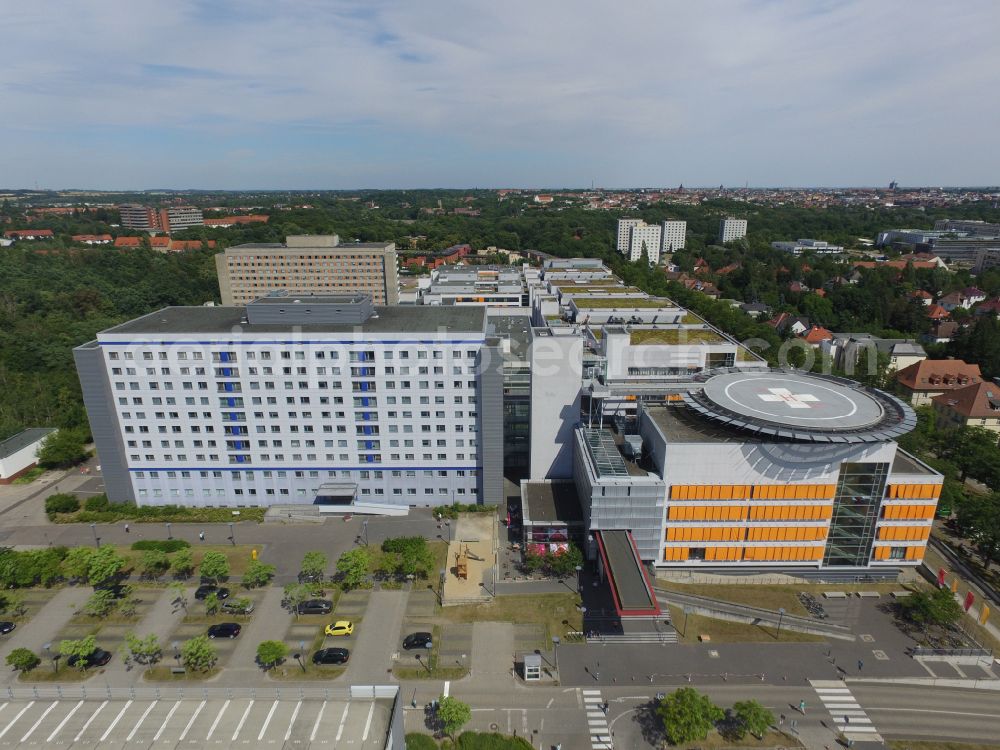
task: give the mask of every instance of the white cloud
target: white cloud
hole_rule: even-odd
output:
[[[828,3],[770,2],[506,2],[502,4],[320,0],[310,2],[99,0],[85,4],[66,0],[24,4],[7,12],[0,94],[6,113],[0,157],[60,155],[45,171],[83,182],[63,159],[82,143],[113,156],[114,133],[132,127],[172,133],[162,146],[170,158],[149,157],[148,168],[171,168],[171,180],[203,171],[183,156],[191,144],[239,141],[238,149],[301,153],[300,138],[336,145],[338,138],[371,150],[343,173],[363,182],[365,160],[374,179],[385,179],[380,143],[398,160],[401,142],[434,143],[464,155],[465,163],[437,164],[426,176],[456,184],[497,184],[496,161],[504,163],[503,178],[520,183],[561,184],[594,176],[603,184],[690,184],[740,181],[825,184],[868,181],[972,182],[996,179],[1000,159],[988,145],[1000,111],[993,89],[1000,55],[992,37],[1000,22],[1000,5],[988,0],[946,6],[924,0]],[[322,154],[308,163],[287,165],[311,174]],[[243,163],[233,172],[245,180],[254,170]],[[426,160],[414,157],[411,164],[426,170]],[[277,176],[261,172],[260,186]]]

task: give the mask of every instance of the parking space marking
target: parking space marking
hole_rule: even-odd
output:
[[[335,742],[339,742],[343,733],[344,728],[350,704],[348,702],[345,706],[335,740]]]
[[[275,700],[272,705],[266,717],[262,727],[258,735],[258,742],[262,740],[269,724],[279,704],[280,700]]]
[[[243,714],[232,736],[232,741],[236,741],[241,730],[246,720],[255,701],[251,699]]]
[[[147,708],[141,716],[127,737],[125,742],[131,742],[141,725],[158,702],[157,700],[154,700]]]
[[[212,724],[206,737],[206,741],[211,738],[220,721],[230,704],[232,701],[227,699],[224,703],[218,714]]]
[[[158,741],[169,721],[180,705],[182,701],[178,700],[170,710],[160,727],[153,738],[154,742]]]
[[[310,743],[314,741],[327,704],[326,702],[322,702],[319,712],[312,729],[309,739]]]
[[[11,722],[9,722],[5,728],[0,732],[0,738],[2,738],[10,729],[21,717],[26,712],[34,705],[35,701],[30,701],[25,707],[21,709]]]
[[[55,701],[50,704],[26,733],[22,737],[18,742],[23,743],[28,740],[33,733],[49,714],[59,703],[59,701]]]
[[[53,732],[47,737],[46,742],[50,744],[66,724],[81,707],[85,703],[81,699],[70,711],[57,726]]]
[[[290,739],[293,726],[296,720],[302,705],[302,701],[300,699],[295,707],[289,722],[288,727],[284,736],[284,740],[287,742]]]
[[[448,697],[450,692],[450,681],[446,681],[445,680],[443,689],[443,693],[442,693],[444,697]]]
[[[93,714],[89,717],[80,731],[74,738],[74,743],[79,741],[90,725],[102,711],[110,701],[104,700],[98,707]]]
[[[111,733],[122,717],[133,702],[130,698],[125,704],[119,713],[108,727],[100,738],[100,742],[104,742]]]
[[[192,715],[180,736],[179,737],[178,741],[183,741],[187,735],[195,721],[206,704],[207,700],[202,700]]]
[[[376,703],[372,702],[369,710],[366,722],[362,739],[363,742],[367,741],[371,726],[374,712],[375,704]]]

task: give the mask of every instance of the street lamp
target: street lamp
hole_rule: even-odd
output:
[[[299,652],[294,655],[294,657],[298,662],[304,674],[306,670],[302,656],[303,658],[303,653],[305,646],[305,642],[300,640],[299,643]]]
[[[230,538],[232,545],[235,546],[234,526],[233,522],[229,522]]]
[[[783,615],[785,614],[785,608],[779,608],[779,620],[777,628],[776,636],[776,640],[780,640],[780,632],[783,619]]]
[[[449,543],[453,541],[452,536],[452,528],[450,522],[447,518],[444,523],[448,531],[448,539]]]
[[[93,534],[95,543],[95,547],[99,547],[100,543],[99,537],[98,537],[96,529],[96,523],[92,523],[90,524]]]
[[[365,547],[369,545],[368,535],[367,534],[368,520],[364,519],[362,522],[362,536]]]
[[[558,663],[558,646],[560,642],[559,636],[552,636],[552,641],[554,649],[554,667],[557,674],[559,670]]]
[[[428,663],[423,662],[421,653],[417,653],[416,658],[420,664],[422,664],[427,670],[429,675],[433,673]]]
[[[688,617],[691,611],[691,607],[685,606],[683,611],[685,616],[684,623],[684,630],[683,635],[686,639],[688,622]]]
[[[166,522],[166,527],[168,541],[172,539],[171,523],[170,522]]]
[[[578,593],[582,594],[583,589],[582,584],[582,575],[583,565],[577,565],[576,568],[578,589]]]
[[[179,648],[179,641],[172,641],[172,647],[175,653],[174,654],[176,660],[179,668],[181,656]]]

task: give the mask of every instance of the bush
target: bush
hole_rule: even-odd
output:
[[[439,515],[443,518],[456,519],[459,513],[494,513],[497,509],[495,505],[465,504],[455,502],[450,505],[437,506],[433,508],[433,514]]]
[[[521,737],[514,737],[493,733],[464,732],[458,739],[456,747],[460,750],[532,750],[532,745]]]
[[[92,496],[87,499],[84,504],[85,511],[96,512],[105,511],[110,509],[110,502],[107,497],[103,492],[102,494]]]
[[[154,550],[170,554],[186,548],[191,547],[190,543],[184,540],[173,539],[171,540],[141,540],[136,542],[131,545],[131,549],[135,551],[145,551]]]
[[[45,499],[45,510],[48,515],[74,513],[80,509],[80,504],[77,498],[71,494],[63,493],[51,495]]]
[[[405,743],[406,750],[438,750],[438,744],[434,739],[427,735],[415,733],[408,733],[405,738]]]
[[[26,648],[16,648],[6,658],[6,664],[17,670],[24,672],[36,668],[40,663],[40,658],[33,652]]]

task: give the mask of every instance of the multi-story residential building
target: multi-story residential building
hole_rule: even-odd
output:
[[[395,243],[340,243],[338,235],[322,236],[289,236],[284,243],[247,244],[230,247],[215,257],[223,305],[244,305],[273,291],[283,290],[295,295],[314,294],[323,295],[361,293],[371,296],[375,305],[393,305],[399,302],[399,284]]]
[[[631,231],[633,227],[640,226],[644,226],[645,222],[641,219],[637,219],[619,218],[617,225],[617,251],[622,254],[628,254],[630,250]]]
[[[122,227],[150,232],[166,232],[179,231],[194,226],[204,225],[202,209],[192,206],[172,206],[158,209],[137,204],[124,204],[119,207]]]
[[[718,239],[719,243],[722,244],[745,237],[747,233],[747,220],[729,217],[720,220]]]
[[[803,238],[796,241],[777,241],[771,243],[772,248],[786,252],[796,256],[800,255],[804,252],[813,252],[817,254],[836,254],[844,251],[843,246],[832,245],[825,241]]]
[[[934,397],[971,385],[981,383],[983,379],[979,365],[966,363],[962,360],[953,359],[935,360],[924,359],[899,370],[896,376],[897,388],[913,406],[929,405]]]
[[[665,220],[661,226],[661,245],[660,249],[661,253],[672,253],[678,250],[684,249],[686,241],[686,220]]]
[[[74,353],[108,496],[114,502],[237,507],[292,503],[392,512],[406,506],[464,502],[498,502],[502,493],[502,414],[503,362],[498,339],[487,338],[485,308],[374,307],[366,295],[317,297],[272,296],[241,307],[169,307],[103,331]]]
[[[639,260],[645,255],[650,265],[658,264],[661,245],[661,227],[657,225],[648,225],[644,224],[640,226],[633,226],[630,231],[629,248],[629,259],[633,261]]]
[[[882,338],[866,333],[834,333],[819,346],[822,352],[831,358],[834,368],[851,376],[872,375],[877,371],[879,354],[887,358],[887,372],[899,371],[925,359],[927,355],[922,346],[914,339],[892,339]]]
[[[937,417],[937,424],[943,428],[980,427],[1000,434],[1000,385],[992,382],[981,382],[954,389],[930,399]]]

